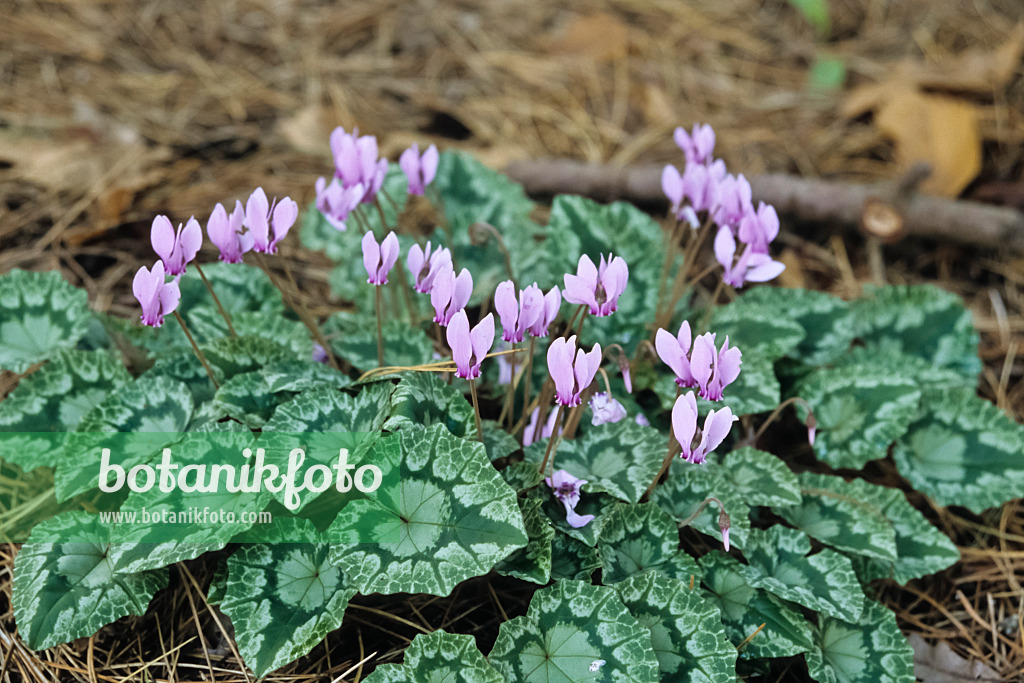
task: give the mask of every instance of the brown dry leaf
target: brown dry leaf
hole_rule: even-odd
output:
[[[629,47],[629,31],[627,26],[610,14],[601,12],[588,15],[574,17],[567,25],[562,36],[549,48],[552,53],[576,56],[598,61],[613,61],[625,57]]]
[[[328,141],[331,132],[335,126],[330,125],[335,118],[332,108],[318,104],[313,104],[305,107],[286,118],[279,119],[276,125],[277,132],[294,148],[298,151],[320,155],[329,153]]]
[[[801,258],[792,248],[786,248],[781,253],[778,260],[785,265],[785,269],[779,277],[778,283],[781,287],[788,288],[802,289],[807,288],[807,283],[801,263]]]
[[[646,120],[653,124],[670,124],[678,121],[678,109],[674,107],[664,89],[652,84],[646,84],[643,89],[643,113]]]
[[[930,645],[917,634],[911,634],[908,639],[914,652],[914,665],[915,675],[918,679],[932,683],[964,683],[980,681],[998,681],[1002,678],[992,669],[980,661],[970,662],[954,652],[946,642],[940,642],[935,645]]]
[[[104,170],[102,161],[94,152],[94,143],[87,140],[56,140],[39,138],[2,135],[0,139],[0,160],[9,164],[15,177],[57,193],[81,194]]]
[[[917,79],[920,86],[929,89],[943,89],[984,93],[1004,88],[1017,71],[1024,53],[1024,24],[1018,24],[1005,41],[994,49],[974,49],[965,51],[937,65],[920,65]]]
[[[945,196],[956,196],[977,176],[981,168],[981,142],[975,108],[965,101],[943,96],[924,94],[912,89],[902,89],[891,93],[875,114],[875,122],[880,131],[895,141],[897,154],[903,169],[908,169],[916,162],[926,162],[931,166],[932,174],[920,187],[923,192]]]

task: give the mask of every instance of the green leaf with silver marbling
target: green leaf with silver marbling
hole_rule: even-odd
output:
[[[618,582],[647,571],[656,571],[670,577],[684,581],[688,584],[694,577],[701,578],[696,561],[680,549],[679,529],[673,517],[653,503],[632,505],[618,504],[611,511],[600,535],[598,546],[603,568],[602,581],[606,584]]]
[[[365,679],[365,683],[506,683],[506,679],[492,667],[477,648],[475,638],[469,635],[453,634],[438,630],[428,634],[418,634],[405,650],[403,664],[386,664],[379,666]]]
[[[548,517],[543,513],[541,501],[535,498],[516,498],[522,512],[524,524],[529,540],[526,547],[515,551],[495,567],[498,573],[545,586],[551,580],[552,552],[552,541],[557,534]]]
[[[0,276],[0,370],[22,373],[35,363],[51,358],[62,349],[72,348],[87,334],[91,315],[85,290],[74,289],[57,271],[33,272],[15,269]]]
[[[404,372],[391,398],[391,415],[383,427],[389,431],[425,427],[435,424],[443,424],[455,436],[476,439],[475,414],[471,404],[460,390],[442,380],[436,373],[420,372]]]
[[[811,678],[821,683],[914,683],[914,651],[898,627],[893,611],[865,597],[860,619],[852,624],[821,613],[818,617],[819,621],[814,633],[815,648],[805,654]]]

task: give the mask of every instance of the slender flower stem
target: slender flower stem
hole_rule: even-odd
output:
[[[588,388],[584,393],[580,404],[572,408],[566,419],[566,424],[562,436],[570,439],[574,437],[582,416],[584,406],[589,402],[589,398],[592,390]]]
[[[717,302],[726,285],[724,278],[719,280],[714,291],[711,295],[707,306],[702,317],[702,327],[706,329],[710,321],[712,313],[717,306]]]
[[[666,454],[661,467],[658,473],[654,478],[642,497],[641,500],[647,500],[662,477],[668,470],[676,454],[676,448],[678,444],[674,434],[674,427],[670,424],[670,431]],[[676,401],[681,394],[681,388],[677,386],[676,393]]]
[[[576,310],[571,317],[567,323],[565,330],[562,336],[567,339],[571,334],[574,325],[576,320],[576,316],[584,309],[585,305],[580,305]]]
[[[581,333],[582,329],[583,323],[589,311],[589,307],[582,305],[581,308],[581,316],[577,327],[575,331],[575,335],[577,336],[577,342],[579,342],[579,337]]]
[[[512,425],[515,397],[516,356],[515,351],[515,342],[512,346],[513,353],[510,356],[510,377],[502,412],[499,418],[499,423],[507,419],[509,429]]]
[[[704,240],[709,233],[714,220],[709,215],[697,233],[689,242],[684,252],[684,263],[677,272],[672,288],[668,306],[662,313],[661,319],[656,321],[655,330],[667,327],[677,306],[679,301],[685,293],[687,289],[686,285],[698,254]]]
[[[270,269],[262,253],[254,252],[257,263],[274,285],[281,293],[286,302],[296,313],[315,341],[322,346],[327,354],[331,367],[339,369],[338,361],[333,352],[330,345],[314,320],[311,314],[298,297],[298,288],[292,275],[287,260],[281,259],[285,266],[286,274],[295,289],[295,293],[290,292]]]
[[[523,415],[527,415],[527,407],[530,403],[530,397],[532,386],[532,368],[536,338],[531,336],[528,348],[528,352],[526,362],[523,371],[525,382],[524,388]]]
[[[751,436],[749,440],[743,440],[751,446],[756,446],[757,442],[771,424],[778,418],[781,413],[788,405],[801,404],[807,409],[809,413],[814,413],[807,401],[799,397],[795,396],[787,399],[780,404],[759,427],[758,431]]]
[[[375,285],[375,303],[376,315],[377,337],[377,348],[378,366],[383,368],[384,362],[384,352],[382,326],[382,300],[381,285]]]
[[[552,460],[552,468],[554,454],[557,449],[557,443],[560,439],[561,433],[560,424],[564,410],[564,405],[559,404],[555,420],[553,429],[540,469],[541,474],[545,475],[549,459]],[[538,418],[538,427],[541,427],[541,422]]]
[[[687,526],[695,520],[701,513],[706,506],[711,502],[715,502],[719,507],[721,512],[724,513],[725,509],[724,505],[717,497],[709,497],[704,500],[692,514],[677,524],[678,528],[681,528]]]
[[[210,283],[197,262],[193,263],[204,284],[210,293],[218,310],[223,318],[232,337],[238,336],[233,326],[231,317],[224,308],[221,302]]]
[[[474,409],[475,424],[477,433],[477,437],[480,442],[483,443],[483,437],[481,420],[478,400],[474,378],[469,380],[469,382],[471,397]]]
[[[173,313],[178,322],[189,341],[195,354],[204,368],[215,389],[219,389],[220,387],[205,356],[195,341],[184,320],[176,309]]]

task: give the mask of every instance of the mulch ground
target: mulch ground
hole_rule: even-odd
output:
[[[514,160],[555,157],[619,164],[679,161],[670,133],[675,126],[708,121],[718,132],[717,152],[736,173],[782,172],[860,182],[899,179],[905,168],[899,146],[852,97],[861,86],[911,72],[920,91],[954,98],[970,110],[980,150],[980,169],[961,195],[1016,206],[1024,205],[1024,77],[1004,46],[1024,16],[1018,0],[829,0],[833,24],[826,40],[784,0],[636,0],[539,3],[528,0],[460,2],[226,0],[206,3],[159,0],[10,0],[0,26],[0,270],[60,268],[72,283],[86,288],[95,309],[135,316],[129,278],[150,255],[147,232],[154,213],[204,220],[215,203],[244,198],[255,186],[308,203],[316,177],[330,173],[327,135],[336,124],[376,135],[391,159],[412,141],[471,151],[497,169]],[[932,510],[921,496],[917,502],[962,546],[962,563],[931,578],[881,590],[906,632],[949,643],[957,655],[981,661],[1010,681],[1024,670],[1024,505],[1017,501],[978,517],[961,510]],[[32,654],[15,638],[9,600],[13,547],[0,547],[0,680],[231,680],[248,680],[201,595],[184,579],[158,597],[148,617],[121,621],[90,639]],[[1019,421],[1024,419],[1024,255],[910,240],[885,250],[889,282],[932,282],[964,296],[976,316],[985,368],[978,390]],[[477,634],[485,648],[502,618],[524,612],[529,599],[508,582],[480,578],[448,598],[364,599],[349,611],[345,626],[305,659],[270,677],[270,681],[357,680],[375,663],[400,659],[400,650],[415,633],[442,627]],[[784,219],[785,282],[852,296],[872,277],[862,238]],[[315,254],[299,253],[307,289],[326,293],[327,262]],[[839,87],[811,83],[812,65],[841,58],[847,74]],[[802,664],[776,672],[779,680],[802,680]],[[14,387],[17,378],[0,374],[0,396]],[[877,477],[897,476],[883,463]]]

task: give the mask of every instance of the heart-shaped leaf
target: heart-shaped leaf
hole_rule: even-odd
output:
[[[491,666],[477,648],[473,636],[448,633],[438,630],[428,634],[418,634],[405,651],[403,664],[388,664],[380,666],[366,679],[364,683],[507,683],[505,678]]]
[[[481,444],[454,437],[442,424],[398,433],[398,462],[399,480],[397,486],[378,489],[378,497],[350,501],[340,512],[328,533],[340,537],[372,517],[382,526],[398,527],[398,543],[332,545],[331,561],[342,569],[351,585],[361,593],[425,593],[446,596],[464,579],[485,574],[514,551],[527,545],[528,539],[515,493],[491,466]],[[388,457],[375,449],[373,459]]]
[[[774,506],[797,505],[801,502],[800,485],[796,476],[779,456],[749,447],[743,447],[721,456],[714,454],[709,456],[709,460],[717,465],[716,470],[720,477],[732,484],[736,493],[740,494],[749,506]]]
[[[847,351],[856,334],[853,314],[848,304],[834,296],[814,290],[767,287],[757,287],[746,292],[739,300],[746,306],[760,310],[762,314],[796,322],[804,329],[805,337],[788,356],[811,366],[824,365]]]
[[[750,508],[742,495],[724,475],[721,467],[709,462],[705,465],[696,465],[680,460],[672,464],[667,480],[654,489],[650,499],[675,517],[678,521],[689,520],[688,525],[717,540],[722,537],[719,521],[721,509],[716,501],[709,501],[697,515],[698,510],[708,498],[715,497],[723,504],[730,520],[730,540],[732,545],[738,548],[744,548],[750,527]]]
[[[72,511],[40,523],[15,557],[12,603],[19,634],[31,648],[39,650],[94,634],[100,628],[124,616],[144,614],[153,595],[168,584],[167,570],[160,570],[127,575],[115,575],[109,556],[111,547],[107,533],[110,529],[101,523],[98,516],[79,511]],[[62,543],[61,538],[81,539]],[[96,542],[84,542],[88,538],[94,538]]]
[[[556,534],[547,516],[543,514],[541,501],[534,498],[516,498],[523,515],[524,526],[529,538],[527,546],[514,552],[507,558],[498,564],[496,568],[500,574],[514,577],[542,585],[546,585],[551,579],[552,549],[552,541]]]
[[[527,614],[502,623],[488,661],[508,680],[523,683],[553,683],[557,681],[603,680],[658,683],[658,661],[652,647],[651,632],[632,616],[613,589],[575,581],[560,581],[549,587],[539,590],[533,596]]]
[[[899,629],[893,612],[865,597],[860,619],[851,624],[821,613],[814,637],[817,647],[805,653],[810,676],[821,683],[913,683],[916,679],[914,673],[913,650]]]
[[[614,583],[647,571],[655,571],[687,583],[701,575],[695,560],[680,549],[679,532],[675,520],[653,503],[636,505],[617,504],[611,511],[601,533],[598,546],[603,568],[602,579],[605,584]]]
[[[709,329],[715,333],[718,339],[729,337],[730,345],[740,348],[744,354],[744,362],[748,353],[755,352],[769,361],[773,361],[794,351],[805,338],[805,330],[801,325],[789,317],[780,317],[773,311],[748,301],[749,296],[741,296],[732,302],[714,309]]]
[[[435,424],[443,424],[456,436],[476,439],[476,433],[474,410],[462,392],[449,385],[434,373],[402,372],[402,380],[395,389],[391,399],[391,416],[383,426],[390,431],[429,426]]]
[[[1021,496],[1024,486],[1024,426],[1013,422],[993,404],[976,396],[973,389],[951,388],[923,393],[920,412],[905,434],[895,445],[893,455],[900,472],[914,488],[927,494],[941,505],[961,505],[977,513]]]
[[[231,620],[240,653],[255,675],[260,677],[308,653],[330,632],[340,627],[348,602],[357,592],[346,586],[341,570],[328,561],[328,544],[314,543],[318,533],[307,519],[283,518],[274,521],[280,536],[260,544],[244,544],[227,561],[228,575],[221,607]]]
[[[704,683],[732,680],[735,676],[737,652],[725,633],[718,608],[701,597],[700,592],[689,588],[687,583],[655,572],[647,572],[631,576],[614,586],[630,613],[651,632],[653,649],[658,660],[662,681],[675,680]]]
[[[808,652],[814,648],[812,626],[794,607],[766,591],[750,586],[741,572],[743,565],[735,559],[719,551],[713,551],[700,558],[700,566],[704,574],[703,583],[710,592],[710,599],[718,605],[726,631],[735,645],[746,642],[741,652],[744,658],[781,658]]]
[[[589,583],[594,571],[603,565],[597,549],[560,531],[556,531],[555,535],[552,541],[552,559],[551,578],[555,580],[566,579],[585,581]]]
[[[33,364],[53,357],[59,350],[74,347],[87,332],[91,316],[85,291],[74,288],[63,279],[58,271],[32,272],[15,269],[0,277],[0,370],[22,373]]]

